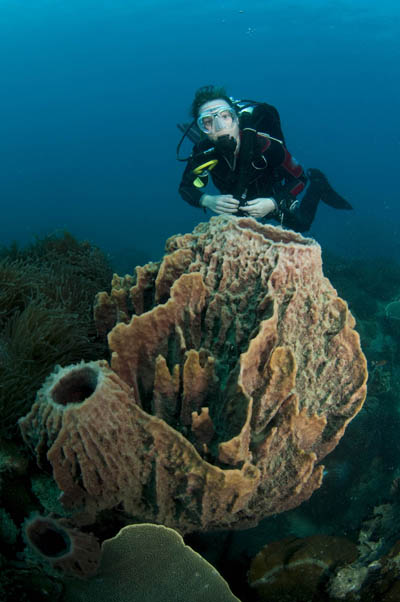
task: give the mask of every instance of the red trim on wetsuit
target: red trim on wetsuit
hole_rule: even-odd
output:
[[[301,193],[304,189],[305,187],[305,183],[300,181],[300,182],[297,183],[295,187],[290,190],[290,194],[294,196],[296,196]]]
[[[289,152],[285,147],[285,157],[284,161],[282,165],[290,174],[296,178],[298,178],[302,175],[303,171],[303,168]]]

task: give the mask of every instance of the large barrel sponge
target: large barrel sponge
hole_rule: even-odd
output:
[[[79,524],[94,522],[99,511],[117,507],[138,521],[162,523],[183,532],[228,528],[242,528],[257,524],[261,518],[299,506],[321,484],[323,471],[320,460],[336,446],[350,421],[360,409],[366,396],[367,369],[352,315],[323,273],[319,244],[293,232],[259,224],[252,219],[212,218],[208,224],[200,224],[193,233],[168,239],[164,260],[137,268],[136,276],[114,277],[111,294],[99,293],[95,310],[99,331],[108,332],[112,369],[104,361],[61,368],[45,382],[30,413],[19,422],[25,440],[34,448],[41,466],[50,466],[65,503]]]

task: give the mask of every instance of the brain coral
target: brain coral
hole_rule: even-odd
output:
[[[252,526],[266,516],[293,508],[308,498],[322,482],[322,458],[336,446],[349,422],[362,407],[366,392],[366,363],[349,309],[323,275],[320,248],[314,240],[248,219],[218,217],[198,226],[193,233],[168,239],[163,261],[136,268],[136,276],[114,277],[111,293],[99,293],[95,313],[99,332],[107,332],[111,355],[111,370],[105,361],[77,365],[58,370],[45,382],[29,414],[19,422],[24,439],[33,447],[42,466],[50,464],[65,506],[75,515],[76,523],[92,523],[100,510],[118,507],[137,521],[162,523],[183,532]]]

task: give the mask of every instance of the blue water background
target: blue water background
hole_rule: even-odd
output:
[[[177,190],[183,165],[176,162],[175,149],[180,136],[175,123],[186,119],[194,91],[203,84],[223,84],[234,97],[264,100],[279,108],[289,149],[304,166],[323,169],[333,184],[354,206],[354,212],[341,212],[321,205],[311,233],[322,245],[346,257],[400,257],[399,165],[400,161],[400,44],[400,5],[397,0],[361,1],[203,0],[199,2],[178,1],[66,0],[0,0],[0,197],[1,201],[0,244],[31,242],[35,234],[44,235],[63,228],[102,247],[122,269],[161,257],[167,236],[192,230],[196,223],[210,217],[181,201]]]

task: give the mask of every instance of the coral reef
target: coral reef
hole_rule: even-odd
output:
[[[316,535],[302,539],[288,538],[268,544],[256,556],[251,563],[248,578],[250,586],[255,592],[255,602],[280,602],[285,599],[294,602],[355,602],[361,600],[365,602],[394,602],[399,599],[400,591],[399,573],[400,569],[400,540],[385,555],[377,555],[372,559],[370,551],[365,555],[365,539],[361,532],[358,546],[347,538],[322,535]],[[376,548],[373,538],[368,543]]]
[[[390,319],[391,320],[400,320],[400,300],[396,300],[391,302],[386,305],[385,310],[386,317]]]
[[[92,318],[92,305],[94,296],[111,278],[111,270],[107,260],[100,250],[86,242],[77,242],[68,232],[60,236],[49,236],[22,250],[14,247],[0,251],[0,370],[0,413],[1,417],[0,436],[10,437],[15,435],[17,419],[28,411],[34,399],[35,394],[56,363],[67,364],[84,358],[88,360],[102,355],[106,352],[97,337]]]
[[[400,546],[398,521],[399,501],[395,496],[392,501],[376,506],[362,523],[359,531],[347,529],[347,537],[342,537],[318,534],[307,537],[289,537],[271,541],[268,545],[264,545],[252,560],[248,574],[249,583],[255,594],[256,602],[290,600],[294,602],[337,602],[341,600],[348,602],[376,602],[397,600],[399,595]],[[337,511],[332,497],[330,497],[329,511]],[[286,516],[296,517],[297,510]],[[262,533],[258,530],[259,538]]]
[[[166,527],[147,524],[126,526],[113,538],[103,542],[100,568],[97,575],[88,582],[80,582],[66,581],[66,602],[85,602],[90,599],[99,602],[162,602],[166,601],[183,602],[240,602],[229,590],[228,585],[211,565],[189,547],[184,545],[182,537],[176,532]]]
[[[0,508],[0,546],[3,542],[8,545],[13,545],[16,543],[18,532],[17,526],[16,526],[11,517],[3,508]]]
[[[357,557],[354,561],[336,569],[331,576],[327,586],[327,591],[334,600],[345,600],[350,601],[362,599],[368,602],[397,600],[400,593],[399,581],[400,561],[400,540],[397,540],[399,533],[396,521],[399,509],[397,504],[386,503],[374,508],[371,515],[363,522],[358,534]]]
[[[306,602],[323,599],[324,586],[327,582],[332,571],[338,567],[353,562],[357,557],[357,546],[346,538],[321,535],[317,535],[303,539],[289,538],[269,544],[262,549],[252,561],[249,573],[249,584],[257,591],[257,601],[280,602],[285,599],[294,602]]]
[[[3,602],[15,602],[16,599],[20,602],[64,602],[64,596],[63,592],[64,588],[62,583],[44,574],[43,569],[34,568],[19,561],[12,563],[4,557],[0,556],[0,600]]]
[[[36,600],[50,600],[54,602],[58,601],[62,593],[62,584],[56,577],[46,574],[48,566],[37,566],[36,561],[32,564],[23,552],[25,544],[21,535],[21,524],[28,513],[35,511],[35,499],[30,493],[30,483],[27,458],[20,448],[22,444],[17,445],[8,440],[0,440],[0,476],[1,480],[0,534],[0,600],[4,602],[13,601],[17,599],[23,602],[32,602]]]
[[[44,384],[29,414],[19,422],[24,439],[35,451],[41,467],[50,467],[65,504],[78,524],[91,524],[101,510],[117,507],[136,520],[162,523],[184,532],[255,525],[262,517],[292,509],[308,498],[321,483],[323,468],[319,461],[337,445],[348,424],[362,406],[366,392],[367,366],[348,307],[323,275],[319,244],[296,233],[260,224],[251,219],[213,218],[209,223],[199,225],[192,234],[170,238],[163,262],[138,268],[136,277],[114,278],[111,295],[99,294],[95,311],[99,333],[108,333],[111,356],[111,370],[105,361],[84,363],[57,370]]]

